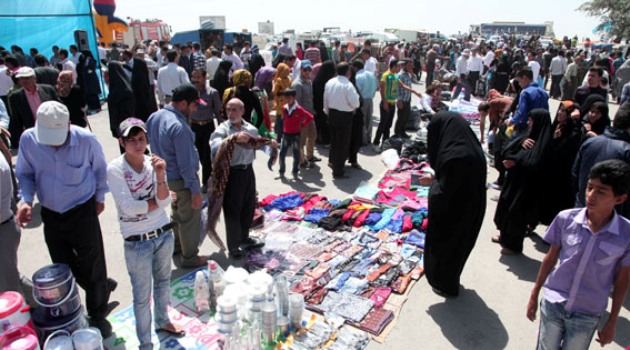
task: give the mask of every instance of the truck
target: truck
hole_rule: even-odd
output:
[[[170,40],[171,44],[186,44],[189,42],[199,42],[203,50],[211,46],[221,49],[224,43],[224,30],[216,29],[196,29],[198,30],[185,31],[176,33]]]

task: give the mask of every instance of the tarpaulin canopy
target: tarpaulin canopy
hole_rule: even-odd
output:
[[[41,1],[7,0],[1,2],[0,11],[0,45],[9,50],[12,45],[20,46],[28,55],[30,48],[35,48],[48,59],[53,55],[52,46],[56,45],[67,49],[70,45],[75,44],[74,33],[77,29],[86,31],[90,50],[94,57],[98,57],[97,40],[92,10],[92,0],[51,0]]]
[[[90,49],[95,57],[98,57],[97,42],[92,12],[92,0],[55,0],[53,1],[4,1],[0,7],[0,44],[8,49],[12,45],[18,45],[27,53],[30,48],[37,48],[39,52],[50,58],[52,54],[52,46],[56,45],[62,48],[68,48],[70,44],[75,44],[74,35],[74,30],[83,30],[87,32]]]

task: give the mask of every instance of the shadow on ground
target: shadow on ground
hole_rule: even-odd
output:
[[[502,255],[499,260],[500,262],[508,267],[508,271],[513,273],[515,275],[521,280],[533,282],[536,280],[541,263],[540,261],[531,258],[522,254],[517,255]]]
[[[506,347],[509,339],[508,332],[495,311],[489,308],[487,304],[483,301],[476,291],[462,288],[458,298],[448,299],[441,303],[430,306],[427,313],[440,328],[444,337],[457,349],[502,349]]]

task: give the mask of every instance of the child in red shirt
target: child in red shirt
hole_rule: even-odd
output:
[[[292,174],[295,179],[298,175],[300,159],[300,144],[301,128],[306,127],[313,119],[313,115],[297,104],[296,98],[296,90],[289,88],[284,91],[284,96],[287,103],[283,107],[283,135],[281,144],[281,148],[279,156],[280,170],[279,168],[280,177],[284,179],[285,165],[285,159],[289,148],[292,148],[293,158],[293,165]]]

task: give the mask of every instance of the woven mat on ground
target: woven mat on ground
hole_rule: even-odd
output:
[[[153,344],[161,343],[159,348],[165,350],[193,350],[220,349],[218,342],[220,338],[215,321],[207,314],[199,314],[195,309],[193,296],[194,286],[195,270],[180,278],[172,281],[170,288],[170,302],[169,315],[172,322],[186,331],[186,336],[178,338],[163,332],[159,334],[153,333]],[[104,341],[104,349],[109,350],[138,349],[139,343],[136,334],[133,310],[133,304],[108,318],[113,327],[113,336]]]

